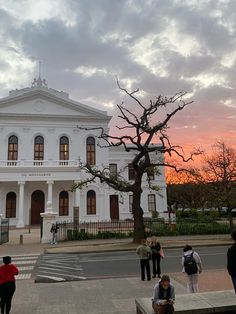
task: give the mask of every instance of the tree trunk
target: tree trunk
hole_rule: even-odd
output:
[[[231,208],[228,209],[228,215],[230,228],[231,234],[234,229],[233,218],[231,210]]]
[[[132,209],[134,220],[134,229],[133,242],[136,243],[141,243],[141,240],[146,238],[145,228],[143,218],[143,211],[141,207],[141,195],[142,191],[141,189],[141,185],[138,187],[136,187],[133,193],[133,200]]]

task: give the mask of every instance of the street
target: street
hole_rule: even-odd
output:
[[[117,278],[139,276],[140,272],[139,267],[139,261],[135,252],[131,251],[124,251],[120,252],[113,252],[77,254],[64,253],[56,254],[43,254],[40,258],[36,266],[35,275],[36,273],[36,282],[53,282],[79,280],[83,280],[107,278]],[[225,269],[226,267],[226,253],[229,246],[216,246],[212,247],[203,247],[195,248],[201,257],[204,271],[208,270]],[[165,257],[161,262],[161,267],[162,273],[168,273],[181,272],[182,269],[181,264],[182,248],[178,248],[176,249],[164,249]]]

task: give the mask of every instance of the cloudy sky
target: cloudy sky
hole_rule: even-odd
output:
[[[71,98],[109,112],[113,115],[116,104],[121,102],[124,98],[116,86],[116,75],[123,86],[131,90],[139,88],[144,92],[140,94],[144,102],[148,99],[160,94],[169,96],[181,90],[187,91],[194,103],[179,114],[171,125],[170,134],[173,142],[184,145],[187,149],[192,146],[200,146],[205,148],[214,143],[216,138],[224,139],[230,146],[236,146],[236,95],[235,91],[236,79],[236,0],[88,0],[0,0],[0,97],[8,96],[8,90],[30,86],[34,77],[38,75],[38,60],[42,61],[42,78],[46,78],[49,87],[69,92]]]

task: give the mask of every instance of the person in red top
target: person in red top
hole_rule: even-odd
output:
[[[0,284],[1,310],[1,314],[8,314],[10,313],[11,305],[12,298],[14,294],[16,288],[15,283],[15,275],[18,275],[18,271],[17,267],[13,264],[11,264],[11,258],[10,256],[7,256],[3,257],[3,265],[0,266]],[[5,308],[7,310],[4,312]]]

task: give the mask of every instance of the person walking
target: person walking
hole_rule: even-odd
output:
[[[152,252],[149,246],[147,245],[146,240],[147,239],[143,239],[141,242],[141,245],[138,246],[136,250],[136,252],[138,255],[140,260],[141,276],[141,280],[144,281],[145,279],[145,272],[146,270],[147,280],[151,280],[150,266],[149,259],[151,258]]]
[[[59,227],[56,222],[56,224],[53,223],[51,227],[50,232],[52,233],[52,237],[51,244],[57,244],[57,232],[59,228]]]
[[[17,267],[13,264],[11,264],[11,258],[10,256],[7,256],[3,257],[3,265],[0,266],[0,291],[1,303],[0,301],[1,314],[9,314],[11,309],[11,302],[16,288],[15,281],[15,277],[19,272]]]
[[[202,263],[199,255],[197,252],[193,251],[192,246],[188,245],[184,245],[186,246],[183,249],[184,255],[183,253],[182,261],[183,269],[182,271],[186,274],[187,282],[187,292],[190,293],[194,293],[199,292],[198,281],[199,274],[202,272]]]
[[[236,295],[236,230],[234,230],[231,234],[232,239],[234,240],[234,244],[228,249],[227,254],[227,269],[232,281],[235,293]]]
[[[160,280],[154,287],[154,292],[152,300],[152,307],[156,314],[173,314],[174,312],[174,306],[173,306],[175,299],[175,290],[174,286],[170,283],[170,277],[167,275],[163,275]]]
[[[152,258],[153,274],[152,278],[155,278],[157,274],[159,279],[160,277],[161,279],[161,271],[160,267],[161,255],[161,251],[162,249],[160,244],[155,237],[152,237],[151,239],[150,246],[152,253]]]

